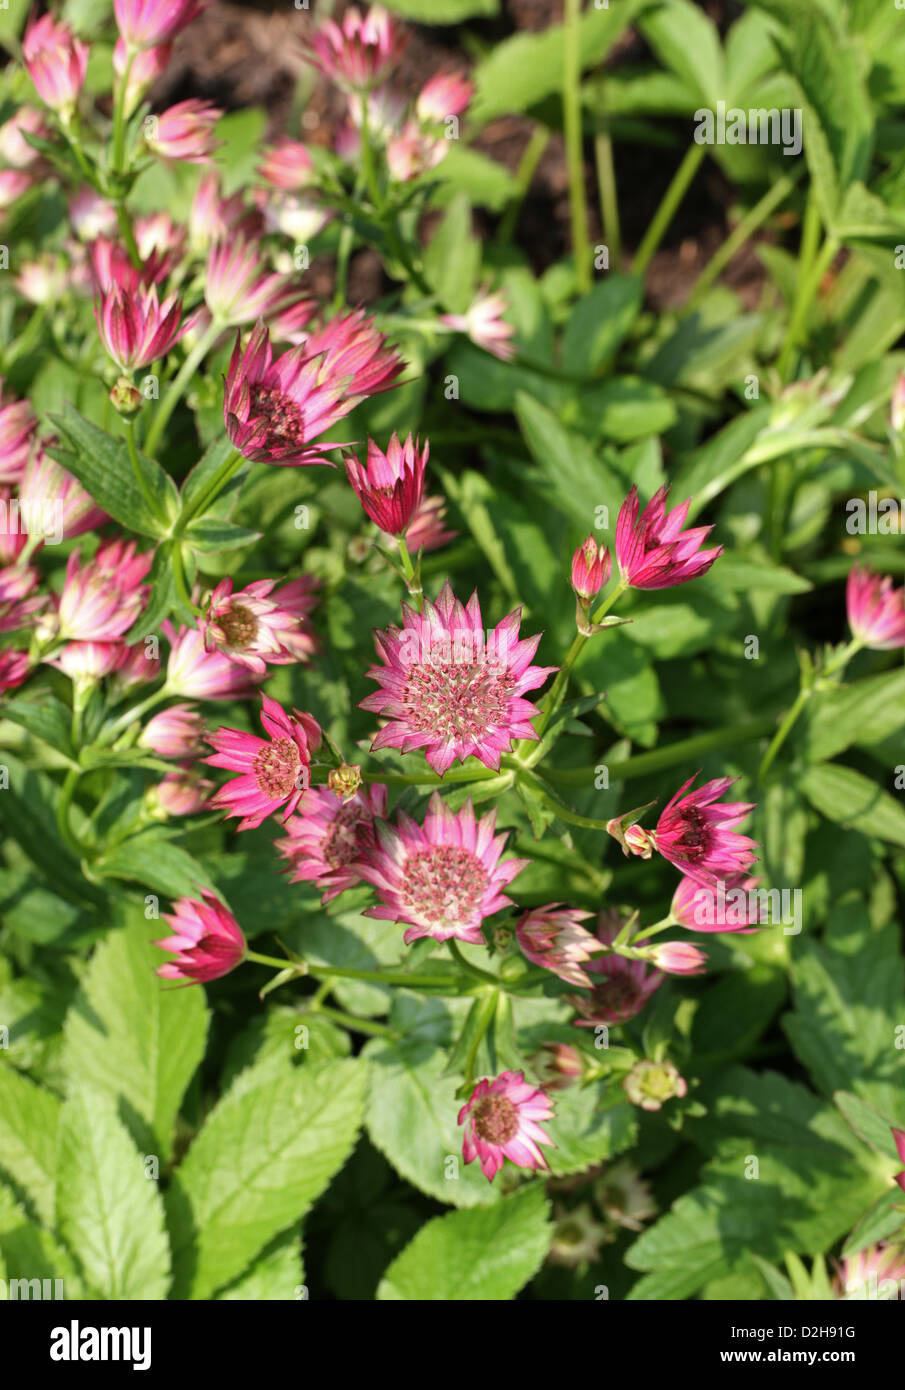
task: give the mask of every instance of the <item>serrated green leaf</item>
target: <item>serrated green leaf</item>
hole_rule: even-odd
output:
[[[93,424],[67,403],[62,414],[49,416],[72,448],[47,450],[72,473],[106,512],[130,530],[154,538],[165,536],[179,511],[179,494],[173,481],[156,462],[139,453],[138,457],[144,484],[143,488],[136,479],[125,440],[116,438]],[[153,506],[146,500],[145,491],[155,500]]]
[[[61,1104],[56,1096],[5,1064],[0,1064],[0,1168],[33,1205],[37,1215],[47,1225],[53,1225],[57,1156],[57,1131]]]
[[[905,810],[899,802],[875,782],[851,768],[827,762],[808,769],[799,775],[797,784],[814,807],[830,820],[847,828],[884,839],[905,847]]]

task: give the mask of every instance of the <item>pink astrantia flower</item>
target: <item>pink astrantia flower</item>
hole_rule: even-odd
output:
[[[15,399],[4,387],[3,379],[0,377],[0,483],[18,483],[24,474],[31,450],[31,443],[38,421],[28,401]]]
[[[511,341],[516,329],[503,318],[507,305],[507,298],[501,290],[490,294],[485,289],[463,315],[455,314],[440,315],[440,321],[453,331],[465,333],[475,344],[503,361],[508,361],[515,357],[515,346]]]
[[[539,687],[554,668],[530,665],[541,636],[519,640],[520,607],[503,620],[485,640],[481,610],[476,592],[464,607],[446,582],[435,604],[425,599],[423,614],[403,603],[403,627],[375,633],[375,644],[383,665],[370,668],[366,675],[380,684],[379,690],[362,701],[360,707],[389,719],[373,740],[372,749],[394,747],[406,752],[423,747],[428,764],[441,776],[454,763],[473,755],[486,765],[498,771],[502,753],[509,751],[513,740],[538,738],[530,721],[538,711],[522,695]]]
[[[710,526],[683,531],[690,503],[688,499],[666,515],[666,505],[669,489],[661,486],[639,516],[640,505],[637,488],[634,484],[620,510],[617,522],[615,546],[618,563],[624,581],[631,587],[648,590],[670,587],[697,577],[707,572],[723,551],[722,546],[706,550],[699,549],[714,528]]]
[[[372,788],[360,787],[351,798],[345,801],[332,790],[322,787],[309,788],[300,799],[297,813],[285,822],[288,838],[276,842],[277,850],[288,860],[291,882],[313,882],[323,893],[322,901],[326,904],[346,889],[362,881],[360,865],[366,851],[375,848],[374,821],[386,817],[387,787],[375,784]]]
[[[372,440],[368,440],[367,463],[364,467],[354,455],[347,455],[344,460],[349,479],[366,514],[386,534],[399,537],[405,533],[422,497],[424,474],[429,454],[429,443],[422,448],[410,433],[403,444],[394,432],[385,454]]]
[[[273,590],[270,598],[283,612],[291,614],[295,619],[295,626],[282,631],[282,644],[296,661],[308,661],[317,648],[316,630],[308,617],[318,603],[317,592],[318,580],[310,575],[302,575]]]
[[[122,644],[115,641],[75,641],[67,643],[54,657],[48,659],[48,663],[61,671],[77,684],[93,684],[116,670],[122,658]]]
[[[446,507],[445,499],[441,496],[433,496],[425,495],[415,510],[406,533],[407,544],[411,553],[416,553],[420,550],[431,551],[440,547],[456,537],[459,533],[453,530],[448,530],[445,525]]]
[[[400,57],[408,41],[408,31],[401,27],[381,5],[374,5],[363,15],[355,5],[347,8],[340,25],[327,18],[311,38],[312,60],[328,78],[357,90],[365,90],[380,83]]]
[[[900,373],[897,377],[891,397],[890,410],[890,424],[892,429],[899,432],[905,429],[905,373]]]
[[[31,173],[23,170],[9,169],[2,169],[0,173],[0,207],[5,209],[30,189],[35,181]]]
[[[431,122],[443,122],[450,116],[459,115],[467,108],[474,94],[474,88],[462,71],[450,73],[437,73],[422,87],[416,102],[416,113],[420,121]]]
[[[691,930],[706,932],[727,932],[749,934],[766,919],[765,905],[756,895],[755,891],[760,880],[741,872],[717,881],[715,887],[703,886],[693,878],[685,876],[681,879],[674,893],[670,911],[674,922]]]
[[[40,161],[42,155],[25,138],[26,134],[49,140],[51,131],[43,112],[35,107],[23,105],[0,127],[0,160],[15,169],[29,169]]]
[[[229,700],[249,697],[255,693],[255,681],[248,669],[215,650],[209,652],[205,649],[203,632],[196,628],[181,628],[177,633],[168,620],[160,625],[171,646],[167,667],[166,686],[169,693],[179,696],[209,700]]]
[[[121,659],[109,682],[108,691],[112,698],[117,699],[137,686],[156,681],[160,673],[161,667],[160,656],[154,654],[156,645],[143,642],[134,645],[121,644]]]
[[[113,68],[119,82],[126,80],[125,104],[126,116],[131,115],[144,95],[165,70],[172,55],[172,42],[137,51],[131,48],[121,36],[116,43],[113,54]]]
[[[704,973],[706,969],[707,955],[699,947],[686,942],[672,941],[657,944],[650,949],[649,956],[655,967],[668,974],[693,975]]]
[[[849,573],[846,595],[848,620],[853,635],[862,645],[875,650],[889,650],[905,646],[905,589],[894,589],[892,577],[882,578],[863,567],[855,565]]]
[[[287,191],[297,191],[311,182],[313,171],[313,162],[307,148],[301,142],[284,135],[279,137],[264,153],[264,157],[258,167],[259,176],[272,186]]]
[[[869,1300],[884,1301],[898,1300],[901,1296],[902,1282],[905,1278],[905,1247],[882,1242],[867,1247],[848,1257],[836,1265],[837,1273],[833,1289],[838,1298],[853,1301]]]
[[[140,287],[129,293],[115,286],[103,294],[95,308],[95,317],[102,342],[107,353],[123,372],[130,372],[147,366],[165,355],[182,336],[190,325],[189,320],[181,324],[182,304],[174,294],[159,302],[156,286]]]
[[[80,241],[91,242],[99,238],[113,236],[118,228],[114,205],[88,186],[82,186],[73,193],[69,199],[68,206],[69,218],[73,231]]]
[[[4,693],[21,685],[26,680],[31,668],[31,663],[28,653],[9,649],[0,652],[0,693]]]
[[[153,791],[152,800],[167,816],[190,816],[208,809],[212,794],[216,791],[215,783],[201,776],[199,770],[190,765],[186,765],[166,775]]]
[[[188,233],[192,246],[200,250],[239,230],[248,213],[240,193],[226,197],[221,194],[217,174],[211,173],[203,178],[199,184],[190,208]],[[246,233],[251,229],[243,228]]]
[[[107,520],[107,515],[96,504],[91,496],[69,472],[39,448],[28,462],[19,490],[19,509],[29,532],[53,535],[55,539],[70,539],[95,529]]]
[[[189,99],[176,104],[159,115],[148,119],[145,137],[149,149],[160,158],[196,164],[208,164],[218,143],[214,138],[214,128],[224,112],[211,103],[196,99]]]
[[[581,1016],[574,1021],[577,1027],[592,1027],[622,1024],[636,1016],[666,977],[661,971],[649,968],[644,960],[628,958],[608,952],[590,961],[587,968],[591,979],[591,995],[569,996],[568,1001]],[[609,946],[622,929],[622,918],[618,912],[600,913],[597,936],[603,946]]]
[[[195,706],[183,701],[155,714],[143,728],[138,740],[139,745],[149,749],[161,757],[185,760],[195,757],[201,752],[205,725],[204,719]]]
[[[714,887],[718,881],[749,870],[756,857],[753,852],[757,843],[733,828],[755,808],[751,803],[719,803],[719,799],[738,779],[727,777],[712,780],[688,793],[696,773],[669,800],[652,833],[634,825],[625,836],[628,849],[642,857],[650,857],[651,849],[655,850],[687,876],[706,886]]]
[[[467,1165],[478,1157],[483,1175],[491,1182],[507,1157],[519,1167],[533,1170],[547,1169],[548,1165],[539,1145],[555,1145],[540,1123],[553,1117],[552,1103],[544,1091],[525,1081],[524,1072],[505,1071],[493,1080],[482,1079],[475,1088],[470,1099],[459,1112],[458,1123],[466,1126],[462,1152]]]
[[[119,32],[130,49],[137,50],[147,49],[170,42],[209,4],[211,0],[114,0],[114,11]]]
[[[224,397],[224,421],[229,438],[247,459],[276,465],[301,466],[327,462],[323,450],[334,446],[314,443],[367,396],[389,388],[403,364],[385,345],[385,339],[361,311],[354,311],[311,335],[306,342],[274,359],[268,333],[262,322],[257,325],[243,351],[238,336],[229,366]]]
[[[481,922],[512,902],[502,891],[530,861],[515,859],[499,862],[509,836],[494,834],[496,815],[495,810],[477,821],[470,801],[455,815],[435,792],[431,798],[423,828],[400,810],[397,828],[377,822],[378,845],[365,855],[360,876],[375,887],[381,904],[368,909],[364,915],[411,925],[403,936],[406,943],[429,936],[437,940],[455,939],[474,944],[482,944]]]
[[[177,958],[158,967],[156,972],[161,978],[193,983],[205,983],[229,973],[243,960],[247,949],[243,934],[235,918],[212,892],[202,889],[202,899],[182,898],[175,903],[173,914],[163,914],[174,935],[154,943],[164,950],[174,953]]]
[[[84,83],[89,54],[89,46],[77,40],[69,27],[48,13],[39,19],[31,21],[23,37],[22,54],[24,63],[40,97],[51,109],[61,112],[71,111],[75,105]]]
[[[905,1166],[905,1131],[892,1126],[891,1131],[900,1162]],[[905,1193],[905,1167],[903,1170],[895,1175],[895,1181]]]
[[[270,270],[262,259],[257,247],[240,235],[213,242],[209,253],[205,281],[205,301],[211,314],[225,326],[240,326],[277,311],[298,296],[286,275]]]
[[[254,829],[282,807],[284,821],[297,807],[303,793],[309,786],[311,755],[319,745],[321,737],[319,725],[310,714],[295,711],[289,716],[276,701],[264,694],[261,721],[268,739],[223,727],[206,737],[216,753],[203,761],[211,765],[241,774],[222,787],[211,800],[212,807],[224,810],[227,817],[240,817],[239,830]]]
[[[524,955],[533,963],[552,972],[570,984],[590,988],[592,982],[583,967],[601,948],[597,939],[579,924],[593,914],[580,910],[567,908],[561,903],[551,903],[522,914],[515,928],[516,939]]]
[[[609,552],[606,546],[599,544],[593,535],[589,535],[586,541],[575,550],[572,560],[571,581],[573,589],[578,597],[587,600],[594,598],[607,583],[611,570],[611,561]]]
[[[220,650],[231,659],[244,665],[257,676],[263,677],[268,664],[286,664],[295,660],[294,654],[286,648],[283,635],[296,631],[299,621],[295,614],[282,608],[273,596],[275,580],[260,580],[249,584],[241,591],[234,593],[232,580],[224,577],[213,591],[207,613],[201,624],[207,650]]]
[[[136,552],[135,542],[107,541],[99,547],[93,559],[83,563],[76,551],[69,558],[57,613],[59,637],[78,641],[110,642],[123,636],[142,611],[151,589],[142,582],[150,569],[152,554]]]
[[[309,336],[308,326],[317,311],[317,302],[312,299],[301,298],[267,317],[267,325],[272,343],[287,344],[298,346],[306,342]]]

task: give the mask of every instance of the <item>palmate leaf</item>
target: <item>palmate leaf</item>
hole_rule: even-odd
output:
[[[512,1299],[537,1270],[548,1249],[552,1230],[542,1184],[536,1182],[492,1207],[452,1212],[428,1222],[389,1267],[376,1293],[379,1301],[502,1301]]]
[[[286,1057],[267,1057],[244,1071],[212,1111],[175,1176],[166,1200],[174,1251],[174,1298],[206,1299],[240,1275],[274,1237],[297,1223],[352,1151],[362,1116],[366,1067],[359,1061],[347,1060],[297,1067]]]

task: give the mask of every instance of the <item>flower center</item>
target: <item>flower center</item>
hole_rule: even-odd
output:
[[[241,604],[233,603],[225,613],[220,616],[217,622],[224,634],[227,644],[231,647],[239,649],[251,647],[258,633],[258,621],[251,611]]]
[[[401,893],[402,903],[409,913],[425,926],[451,930],[480,923],[482,903],[487,884],[487,874],[482,864],[471,851],[458,847],[438,846],[411,854],[405,864],[405,884]]]
[[[298,404],[278,387],[259,384],[252,388],[251,418],[262,416],[268,418],[268,435],[279,443],[299,446],[307,442],[304,414]]]
[[[273,740],[269,746],[259,752],[254,759],[254,773],[260,790],[269,798],[276,801],[286,800],[296,790],[301,761],[298,747],[291,738],[284,736]]]
[[[693,862],[704,857],[709,843],[709,828],[707,820],[697,807],[690,807],[682,813],[682,823],[678,842],[684,857]]]
[[[358,849],[358,838],[357,831],[364,814],[360,806],[351,804],[339,808],[326,832],[322,847],[323,858],[332,869],[342,868],[348,865],[356,856]]]
[[[593,1009],[605,1010],[620,1021],[627,1021],[637,1012],[643,995],[642,988],[633,976],[625,971],[606,978],[604,983],[594,985],[592,992]]]
[[[492,725],[506,725],[514,678],[505,666],[498,662],[489,661],[482,655],[476,658],[469,642],[467,660],[429,660],[412,665],[402,698],[406,719],[415,732],[429,732],[442,740],[471,741],[484,737]]]
[[[513,1139],[518,1131],[519,1125],[518,1112],[513,1102],[505,1095],[490,1094],[482,1098],[473,1109],[472,1116],[474,1131],[480,1138],[488,1143],[502,1145]]]

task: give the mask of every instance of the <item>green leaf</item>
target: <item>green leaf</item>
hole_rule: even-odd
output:
[[[179,496],[174,482],[157,463],[143,455],[138,456],[145,487],[140,486],[135,476],[125,440],[115,438],[86,419],[67,402],[62,415],[51,414],[50,418],[72,446],[71,451],[65,448],[48,451],[76,477],[104,510],[115,520],[138,534],[156,538],[166,535],[179,510]],[[153,508],[145,498],[145,488],[154,500]]]
[[[20,697],[5,701],[2,708],[3,718],[11,720],[25,729],[31,734],[47,743],[71,761],[74,757],[71,736],[72,712],[48,690],[43,690],[37,699]]]
[[[901,1162],[892,1133],[893,1125],[889,1118],[883,1115],[873,1106],[868,1104],[856,1095],[843,1091],[837,1091],[834,1096],[836,1104],[858,1137],[889,1158],[898,1166]]]
[[[168,897],[196,896],[200,887],[213,887],[208,873],[201,863],[168,837],[167,829],[152,827],[113,847],[97,859],[94,864],[95,871],[104,876],[138,882]]]
[[[299,1300],[307,1296],[303,1283],[304,1276],[300,1232],[294,1227],[271,1241],[244,1274],[217,1295],[219,1301],[240,1301],[245,1302]]]
[[[157,1300],[165,1298],[169,1283],[170,1261],[161,1199],[155,1182],[147,1176],[143,1161],[108,1097],[80,1082],[64,1103],[60,1118],[60,1144],[56,1205],[59,1230],[80,1264],[85,1279],[95,1297],[112,1301]]]
[[[147,604],[126,635],[126,641],[130,644],[135,644],[151,633],[155,633],[173,610],[177,599],[172,552],[173,542],[169,541],[157,546],[147,580],[150,589],[150,595]]]
[[[536,1183],[501,1201],[495,1207],[451,1212],[428,1222],[389,1267],[376,1293],[379,1301],[505,1301],[513,1298],[538,1269],[548,1250],[551,1234],[548,1208],[542,1185]]]
[[[167,1201],[174,1246],[174,1297],[205,1299],[239,1275],[274,1237],[298,1221],[350,1154],[362,1117],[365,1069],[359,1061],[347,1060],[297,1067],[284,1058],[268,1058],[244,1071],[210,1114],[176,1174]]]
[[[32,1203],[36,1214],[46,1225],[52,1225],[57,1164],[57,1130],[61,1103],[51,1092],[36,1084],[7,1065],[0,1063],[0,1169]]]
[[[237,549],[248,545],[261,538],[261,533],[207,515],[191,522],[185,531],[185,539],[194,549],[206,552]]]
[[[624,496],[624,489],[620,480],[612,474],[601,457],[584,437],[566,429],[551,410],[523,391],[518,391],[516,398],[515,412],[526,443],[549,488],[550,501],[561,511],[576,520],[586,533],[594,526],[596,508],[604,506],[613,525]]]
[[[629,1146],[637,1138],[638,1110],[627,1102],[622,1091],[618,1090],[615,1105],[612,1100],[606,1104],[606,1083],[596,1083],[588,1086],[571,1086],[554,1096],[554,1118],[544,1124],[556,1147],[544,1150],[552,1173],[560,1176],[581,1171],[612,1157]]]
[[[472,228],[472,211],[468,196],[460,194],[453,199],[426,250],[423,263],[425,277],[435,291],[443,307],[452,312],[464,312],[472,300],[480,272],[481,248]]]
[[[869,778],[849,767],[828,763],[808,769],[799,775],[797,784],[814,807],[829,819],[847,828],[884,839],[905,847],[905,810],[898,801]]]
[[[65,1019],[63,1065],[72,1080],[84,1080],[119,1103],[122,1115],[142,1150],[168,1160],[172,1149],[173,1127],[185,1091],[204,1054],[208,1018],[202,989],[168,990],[153,971],[167,957],[150,942],[148,924],[142,918],[113,931],[96,948],[78,996]]]
[[[470,18],[494,16],[499,13],[499,0],[444,0],[442,7],[438,7],[435,0],[385,0],[385,7],[406,19],[426,24],[437,25],[454,24]]]
[[[208,446],[198,463],[191,470],[183,483],[180,495],[182,516],[193,513],[195,508],[202,502],[213,480],[236,451],[229,437],[224,435]],[[244,463],[217,498],[200,515],[226,520],[231,516],[237,502],[242,485],[250,470],[250,464]]]
[[[724,57],[716,24],[699,7],[688,0],[669,0],[669,4],[662,4],[641,20],[642,32],[664,65],[682,78],[697,103],[714,108],[719,100],[725,100],[727,93]]]
[[[853,744],[879,742],[902,729],[905,724],[905,668],[866,678],[843,689],[824,692],[806,708],[807,722],[802,729],[803,750],[810,761],[821,762],[832,758]]]
[[[643,298],[643,282],[639,276],[612,274],[600,281],[576,303],[565,329],[562,347],[562,367],[571,374],[590,376],[613,357],[630,330],[640,310]]]

